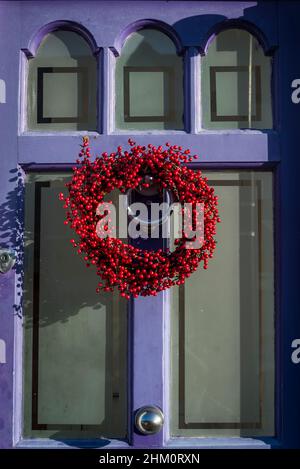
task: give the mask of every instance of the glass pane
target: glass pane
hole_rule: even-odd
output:
[[[95,270],[87,268],[70,243],[72,232],[64,223],[65,212],[58,197],[59,192],[64,191],[68,174],[36,174],[28,174],[26,187],[25,276],[24,304],[25,308],[25,409],[24,430],[25,436],[40,436],[60,439],[64,437],[103,437],[125,438],[127,425],[127,323],[126,302],[117,294],[96,294],[97,278]]]
[[[256,128],[258,129],[272,128],[271,85],[271,58],[265,56],[262,48],[256,39],[246,31],[235,29],[220,32],[214,41],[210,44],[207,55],[202,59],[202,99],[203,127],[213,129]]]
[[[28,89],[28,128],[38,130],[96,130],[96,91],[97,69],[96,60],[93,56],[88,45],[80,35],[69,31],[57,31],[47,35],[43,40],[38,50],[36,57],[29,60]]]
[[[188,436],[249,436],[274,434],[274,298],[272,174],[268,172],[225,171],[221,172],[209,172],[205,174],[219,196],[219,207],[222,223],[218,225],[216,251],[207,271],[201,268],[190,277],[182,287],[172,290],[171,371],[171,405],[171,435]]]
[[[116,127],[120,129],[136,129],[140,130],[149,129],[183,129],[183,81],[182,58],[177,56],[175,46],[169,37],[157,30],[146,29],[133,34],[128,38],[116,63]]]

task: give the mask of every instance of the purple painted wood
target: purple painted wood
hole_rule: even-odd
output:
[[[129,137],[134,138],[139,144],[145,145],[150,142],[157,146],[168,141],[188,148],[199,155],[201,161],[214,162],[234,162],[243,161],[254,162],[279,161],[279,150],[278,135],[274,132],[245,131],[224,132],[204,131],[197,135],[183,132],[160,132],[147,134],[143,133],[116,133],[109,135],[97,135],[93,133],[90,139],[93,152],[113,151],[118,145],[127,146]],[[23,135],[18,138],[19,150],[19,160],[20,164],[34,163],[38,164],[57,163],[72,163],[78,152],[81,136],[87,133],[81,132],[71,136],[51,135],[43,136],[39,134]],[[269,154],[269,147],[273,150]]]
[[[266,51],[270,52],[279,44],[274,1],[259,5],[255,2],[131,1],[90,1],[64,1],[59,2],[43,1],[0,2],[0,42],[7,53],[2,56],[0,64],[0,78],[5,80],[7,87],[7,104],[0,106],[1,149],[0,172],[1,246],[18,247],[15,215],[20,198],[16,169],[18,161],[26,169],[63,169],[73,164],[83,132],[42,134],[35,132],[26,132],[25,120],[26,110],[26,89],[25,84],[27,59],[35,54],[41,40],[46,33],[63,25],[80,33],[86,38],[92,50],[99,58],[99,67],[98,132],[90,133],[92,149],[98,152],[111,151],[118,145],[125,145],[130,134],[114,130],[114,69],[115,58],[128,34],[146,24],[155,25],[166,32],[174,41],[178,51],[184,53],[185,65],[186,130],[191,133],[179,132],[135,132],[134,138],[140,143],[162,144],[168,140],[191,149],[193,153],[198,153],[202,162],[217,165],[263,164],[267,161],[280,161],[280,144],[277,132],[241,131],[201,131],[200,108],[200,89],[198,81],[200,56],[196,55],[197,50],[203,54],[211,37],[229,20],[240,26],[245,26],[257,35]],[[133,302],[131,333],[132,346],[131,355],[132,398],[130,402],[131,412],[129,419],[131,430],[131,443],[136,447],[160,447],[168,437],[167,429],[154,437],[142,436],[135,432],[133,426],[134,413],[141,405],[152,404],[160,406],[168,417],[168,360],[163,364],[163,358],[168,356],[167,328],[164,316],[167,312],[166,293],[154,298],[139,298]],[[15,419],[15,443],[20,436],[21,428],[22,362],[21,320],[15,314],[17,275],[15,271],[0,276],[0,339],[6,340],[7,352],[7,364],[0,364],[0,447],[11,447],[13,443],[13,418]],[[15,416],[13,417],[13,370],[14,346],[15,350]],[[46,446],[47,442],[38,441],[35,446]],[[16,327],[14,344],[14,317]]]
[[[201,113],[198,112],[201,107],[201,99],[200,92],[201,88],[200,73],[200,57],[199,50],[194,47],[187,48],[185,53],[184,74],[185,108],[185,129],[192,134],[196,134],[201,128],[200,122],[201,118]]]
[[[99,49],[96,44],[95,40],[89,31],[81,24],[74,21],[64,20],[55,20],[45,24],[43,24],[40,28],[32,37],[29,42],[28,46],[22,49],[29,58],[35,57],[38,49],[44,37],[48,34],[55,31],[63,29],[72,31],[76,32],[82,36],[86,41],[89,45],[91,49],[93,54],[96,55],[99,53]]]
[[[69,1],[65,0],[53,7],[53,3],[49,1],[28,2],[24,1],[20,2],[22,21],[21,48],[29,48],[31,44],[35,44],[34,36],[49,23],[64,20],[71,21],[84,26],[95,42],[96,47],[114,47],[117,51],[125,39],[125,33],[134,31],[134,25],[140,26],[140,22],[149,19],[161,25],[166,24],[175,31],[183,47],[195,46],[205,50],[206,42],[210,36],[220,25],[222,21],[241,18],[250,27],[252,23],[257,31],[264,31],[261,35],[263,44],[269,49],[277,42],[277,31],[276,21],[269,21],[274,13],[274,2],[257,7],[257,2],[253,1],[229,2],[217,2],[205,1],[201,2],[187,1],[176,1],[169,5],[164,1],[141,0],[137,1],[85,1],[83,10],[81,0],[72,1],[72,9]]]
[[[19,13],[19,5],[15,3],[10,5],[1,6],[0,21],[0,42],[3,48],[14,52],[6,55],[5,60],[0,60],[0,78],[6,82],[6,104],[0,104],[1,153],[0,158],[0,248],[14,248],[17,242],[18,228],[16,219],[17,209],[18,182],[17,161],[17,135],[18,129],[17,125],[18,93],[19,42],[20,38],[19,21],[14,21]],[[12,443],[13,401],[13,390],[14,328],[15,302],[16,269],[6,274],[0,274],[0,338],[6,343],[6,363],[0,363],[0,448],[10,447]],[[14,35],[11,34],[13,24]],[[9,37],[9,45],[7,41]]]
[[[132,346],[132,370],[133,374],[132,381],[132,424],[135,412],[141,407],[145,405],[154,405],[160,407],[164,412],[163,393],[163,328],[164,306],[164,293],[160,293],[157,297],[138,298],[133,301]],[[163,447],[163,430],[155,435],[140,435],[133,426],[132,439],[132,444],[137,447]]]

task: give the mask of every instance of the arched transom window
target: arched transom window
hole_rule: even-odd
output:
[[[28,128],[36,130],[96,130],[96,87],[97,69],[96,60],[87,42],[78,34],[71,31],[59,30],[46,35],[39,48],[35,58],[30,59],[28,79]]]
[[[130,35],[122,49],[121,56],[117,59],[116,70],[116,127],[120,129],[135,129],[139,130],[152,129],[183,129],[183,83],[182,58],[177,55],[174,43],[166,34],[154,29],[144,29]]]
[[[229,29],[219,33],[209,46],[207,55],[202,59],[202,105],[203,127],[210,129],[231,129],[248,128],[265,129],[272,128],[271,85],[271,58],[265,55],[261,46],[255,37],[247,31],[239,29]]]

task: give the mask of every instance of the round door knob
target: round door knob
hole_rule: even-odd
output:
[[[160,408],[153,406],[146,406],[139,409],[136,414],[135,419],[135,425],[139,432],[146,435],[156,434],[160,431],[163,425],[164,421],[164,416]]]

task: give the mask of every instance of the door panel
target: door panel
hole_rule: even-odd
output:
[[[14,251],[18,260],[14,269],[0,276],[0,349],[0,447],[48,445],[47,439],[40,441],[38,437],[55,437],[61,447],[65,438],[105,436],[119,438],[129,437],[130,447],[161,447],[175,440],[177,447],[200,445],[211,438],[181,438],[193,436],[276,435],[269,445],[299,448],[299,365],[292,360],[300,326],[297,304],[299,295],[298,190],[299,107],[291,99],[291,82],[299,76],[294,44],[300,41],[300,30],[294,24],[299,15],[299,5],[283,2],[259,2],[252,6],[238,1],[233,8],[231,2],[187,2],[104,2],[100,0],[83,6],[82,2],[72,3],[72,22],[69,2],[1,2],[0,35],[3,52],[0,81],[1,175],[0,188],[1,248]],[[82,136],[89,133],[93,155],[114,151],[120,144],[124,149],[130,136],[140,145],[162,145],[168,141],[199,154],[196,164],[213,168],[246,167],[273,168],[277,178],[276,201],[276,315],[274,319],[272,199],[262,192],[261,215],[254,209],[253,232],[261,219],[262,243],[243,235],[237,228],[245,222],[246,232],[250,227],[249,207],[243,211],[239,199],[257,199],[257,185],[251,196],[245,188],[218,185],[222,223],[218,228],[218,247],[208,271],[195,272],[180,291],[175,288],[155,298],[138,298],[129,302],[130,320],[127,324],[124,305],[117,296],[95,295],[94,285],[98,278],[84,266],[69,244],[70,232],[61,224],[63,217],[60,203],[50,195],[52,182],[60,192],[60,181],[36,174],[41,193],[39,258],[36,262],[34,228],[36,211],[34,191],[27,186],[26,217],[26,266],[23,262],[23,171],[65,167],[74,164]],[[118,67],[122,62],[127,38],[144,26],[149,30],[156,27],[174,41],[181,68],[175,88],[183,92],[179,102],[178,126],[169,125],[119,124],[124,95],[119,91],[125,76]],[[257,43],[267,65],[262,74],[261,100],[266,99],[267,114],[262,116],[268,130],[228,130],[228,125],[209,125],[210,76],[206,74],[209,50],[227,57],[224,63],[212,62],[217,94],[214,99],[222,117],[233,113],[226,89],[243,104],[242,114],[256,115],[257,80],[252,73],[246,81],[238,70],[233,81],[221,79],[228,73],[215,67],[237,67],[228,59],[234,50],[225,49],[216,39],[222,27],[246,28]],[[62,61],[52,54],[51,63],[38,56],[38,49],[46,36],[64,29],[81,36],[87,42],[89,61],[71,55]],[[141,435],[134,428],[134,414],[143,405],[159,405],[167,416],[164,431],[152,436]],[[82,123],[80,108],[81,71],[43,70],[45,81],[38,91],[38,68],[77,68],[81,66],[90,70],[89,120]],[[131,86],[141,71],[126,70],[130,74],[128,91],[135,117],[148,115],[137,95],[144,88],[142,79],[137,90]],[[37,122],[37,94],[43,97],[44,117],[52,122]],[[169,312],[171,316],[171,375],[168,361],[170,346],[167,335]],[[261,189],[271,186],[270,177],[260,174]],[[274,358],[276,338],[276,401],[274,405]],[[156,78],[162,97],[162,72],[158,70]],[[242,427],[250,422],[261,423],[261,428]],[[143,63],[124,63],[128,67],[141,67]],[[53,230],[45,228],[50,219],[54,219]],[[161,108],[154,108],[156,117],[161,118]],[[171,415],[171,432],[167,427],[169,411]],[[264,65],[255,61],[241,66]],[[230,171],[230,181],[238,173]],[[217,181],[215,172],[208,179]],[[262,270],[258,261],[260,247]],[[149,66],[146,53],[143,64]],[[127,347],[127,325],[130,334]],[[110,21],[115,14],[119,21]],[[276,432],[274,426],[276,406]]]
[[[172,291],[172,332],[171,336],[172,360],[172,418],[171,431],[173,435],[200,436],[235,436],[274,435],[274,319],[273,230],[272,174],[267,172],[228,171],[207,173],[208,180],[219,196],[219,209],[222,222],[218,227],[216,252],[206,272],[201,268],[186,281],[185,285]]]
[[[74,236],[69,227],[64,225],[65,213],[58,195],[65,187],[69,174],[32,173],[27,176],[26,187],[25,248],[25,288],[24,292],[25,322],[25,436],[50,435],[60,437],[65,432],[67,436],[100,436],[125,438],[127,430],[127,304],[117,293],[100,295],[96,293],[97,277],[93,268],[87,269],[81,255],[77,255],[69,240]]]

